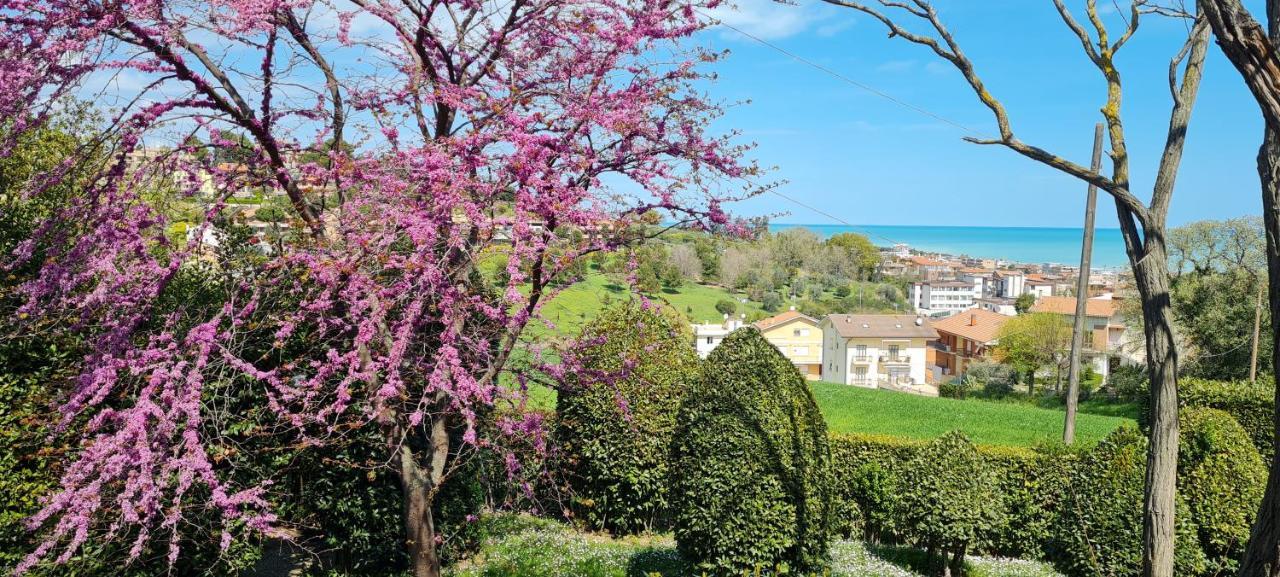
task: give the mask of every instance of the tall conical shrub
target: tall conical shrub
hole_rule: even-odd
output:
[[[702,380],[689,391],[681,408],[672,453],[672,493],[675,533],[680,553],[708,574],[733,575],[756,570],[818,571],[827,562],[832,508],[832,483],[826,425],[803,377],[794,366],[754,328],[743,328],[729,335],[705,362]]]

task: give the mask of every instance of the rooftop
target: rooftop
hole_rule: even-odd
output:
[[[947,333],[963,337],[976,342],[989,343],[996,339],[1000,329],[1011,317],[983,309],[975,308],[962,311],[950,317],[934,322],[933,326],[939,333]]]
[[[1072,297],[1050,296],[1039,299],[1032,308],[1030,312],[1045,312],[1068,315],[1074,315],[1076,308],[1076,298]],[[1118,308],[1116,301],[1109,299],[1087,299],[1086,304],[1086,316],[1095,317],[1110,317],[1114,315]]]
[[[939,336],[928,320],[912,315],[866,315],[832,314],[824,318],[824,323],[829,323],[841,337],[848,338],[864,337],[881,338],[918,338],[935,339]]]
[[[803,320],[814,325],[818,324],[817,320],[795,310],[790,310],[774,316],[763,319],[753,323],[756,328],[763,330],[782,325],[795,320]]]

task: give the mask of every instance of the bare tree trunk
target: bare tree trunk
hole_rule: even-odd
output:
[[[424,471],[415,464],[406,465],[401,464],[399,475],[403,494],[404,524],[406,544],[410,559],[410,572],[415,577],[439,577],[441,573],[441,565],[436,548],[436,534],[432,510],[430,482]]]
[[[1178,448],[1177,352],[1172,329],[1172,314],[1168,289],[1169,275],[1163,227],[1148,227],[1141,236],[1130,212],[1117,201],[1118,215],[1142,305],[1151,400],[1150,417],[1151,429],[1144,488],[1143,565],[1142,576],[1147,577],[1172,577],[1175,557],[1175,500]]]
[[[1268,286],[1271,321],[1273,355],[1272,360],[1273,370],[1280,374],[1280,320],[1280,255],[1280,138],[1274,130],[1267,129],[1258,157],[1258,169],[1262,184],[1263,215],[1265,224],[1269,281]],[[1272,458],[1265,493],[1252,529],[1250,539],[1238,574],[1243,577],[1280,577],[1280,459]],[[1274,425],[1274,446],[1280,447],[1280,413],[1278,413]],[[1277,387],[1276,406],[1280,408],[1280,387]]]

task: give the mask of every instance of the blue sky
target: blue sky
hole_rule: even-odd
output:
[[[776,166],[773,178],[788,181],[780,191],[856,224],[1035,226],[1080,226],[1086,188],[1079,182],[1005,150],[964,143],[961,130],[858,89],[722,26],[703,33],[697,41],[732,53],[714,69],[720,78],[707,88],[713,97],[727,102],[751,101],[729,107],[718,128],[738,128],[759,146],[751,153],[764,166]],[[1106,88],[1073,35],[1064,27],[1050,0],[938,0],[940,13],[995,95],[1005,102],[1019,138],[1087,165],[1094,127]],[[789,6],[765,0],[737,0],[737,10],[720,10],[717,17],[785,49],[984,134],[994,133],[994,123],[956,71],[923,48],[888,36],[880,23],[851,11],[807,0]],[[1254,160],[1263,124],[1251,95],[1215,45],[1209,58],[1170,215],[1171,224],[1261,213]],[[1126,90],[1124,105],[1136,195],[1147,197],[1164,140],[1171,103],[1166,79],[1168,62],[1187,37],[1183,22],[1149,15],[1118,58]],[[770,194],[738,204],[735,212],[747,216],[785,212],[777,222],[829,223],[833,221]],[[1098,226],[1117,225],[1110,198],[1100,194]],[[1118,31],[1124,24],[1112,9],[1107,22]],[[1259,1],[1245,2],[1260,15]],[[1083,6],[1083,0],[1069,0],[1068,5]]]

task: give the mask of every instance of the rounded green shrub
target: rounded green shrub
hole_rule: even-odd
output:
[[[904,467],[897,485],[900,492],[897,501],[898,518],[897,525],[906,533],[914,536],[915,545],[924,549],[932,556],[941,555],[937,562],[929,558],[930,563],[950,566],[953,574],[963,574],[966,552],[982,538],[998,530],[1002,525],[1004,518],[1001,496],[996,491],[997,479],[992,469],[966,436],[953,431],[925,445]]]
[[[831,459],[825,423],[805,382],[795,367],[754,328],[743,328],[729,335],[708,357],[700,383],[691,389],[680,410],[671,463],[675,535],[681,555],[695,563],[700,573],[734,575],[753,570],[804,572],[818,570],[827,563],[832,511]]]
[[[1265,487],[1267,470],[1244,428],[1229,413],[1214,409],[1184,409],[1180,414],[1181,429],[1179,459],[1178,491],[1186,498],[1191,517],[1194,521],[1199,542],[1206,555],[1210,574],[1234,574],[1250,534],[1250,529]]]
[[[1071,469],[1048,552],[1052,560],[1068,575],[1138,576],[1142,565],[1143,495],[1148,440],[1135,428],[1126,426],[1116,430],[1096,446],[1081,455],[1076,466]],[[1189,522],[1186,504],[1180,494],[1177,509],[1175,575],[1198,575],[1205,569],[1205,559],[1196,537],[1194,526]]]
[[[1182,407],[1215,408],[1227,412],[1245,429],[1255,446],[1265,459],[1270,459],[1273,451],[1275,394],[1274,378],[1263,376],[1256,384],[1245,381],[1222,381],[1188,378],[1179,380],[1179,402]]]
[[[658,309],[625,302],[604,312],[585,327],[569,353],[581,364],[581,371],[571,377],[557,399],[556,439],[567,467],[567,477],[574,494],[575,513],[591,527],[623,535],[665,527],[668,516],[667,460],[681,400],[690,383],[696,379],[699,366],[683,321]]]

